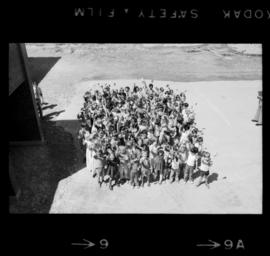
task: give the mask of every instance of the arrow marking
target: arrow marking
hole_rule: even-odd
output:
[[[197,244],[198,247],[213,247],[209,249],[214,249],[222,245],[214,241],[210,240],[207,240],[211,243],[209,244]]]
[[[95,246],[95,244],[85,239],[82,240],[87,243],[72,243],[72,245],[79,246],[85,246],[84,250],[85,249],[87,249],[93,246]]]

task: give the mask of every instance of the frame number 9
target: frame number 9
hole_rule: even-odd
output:
[[[100,242],[100,248],[102,249],[106,249],[109,245],[109,244],[108,240],[105,239],[101,239]]]

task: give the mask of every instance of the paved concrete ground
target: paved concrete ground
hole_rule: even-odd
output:
[[[163,82],[155,82],[155,85],[165,85],[169,83],[172,87],[181,91],[187,90],[187,99],[195,109],[198,128],[205,128],[204,138],[206,147],[213,155],[218,154],[214,159],[212,171],[217,179],[212,182],[209,190],[203,185],[198,188],[191,184],[174,184],[154,185],[141,189],[132,189],[128,184],[110,191],[106,186],[99,188],[96,179],[92,178],[89,172],[84,168],[59,182],[50,212],[55,213],[261,213],[262,195],[262,126],[256,126],[251,120],[257,108],[257,91],[261,89],[261,81],[226,81],[178,83],[165,81]],[[81,106],[83,93],[89,88],[102,81],[84,82],[77,85],[73,96],[63,112],[55,119],[59,120],[74,119]],[[116,85],[132,85],[135,81],[127,80],[118,80]]]
[[[43,90],[45,101],[49,103],[44,108],[45,119],[42,125],[47,144],[39,147],[10,149],[10,157],[13,168],[18,172],[18,179],[22,184],[22,193],[18,201],[10,204],[10,211],[14,213],[41,213],[72,212],[76,213],[119,212],[154,212],[197,213],[201,212],[220,213],[259,213],[261,209],[261,183],[262,173],[261,127],[257,127],[250,121],[255,113],[257,105],[257,91],[261,88],[262,70],[262,57],[241,54],[224,44],[174,45],[126,44],[28,44],[27,47],[32,78],[38,82]],[[158,80],[182,81],[175,83],[180,89],[188,89],[188,102],[198,103],[196,109],[198,126],[206,128],[204,139],[209,151],[217,155],[214,161],[213,172],[218,179],[211,183],[211,189],[207,190],[204,186],[196,188],[187,184],[155,186],[135,191],[126,186],[110,191],[105,187],[100,189],[85,169],[76,136],[79,124],[75,117],[82,105],[82,94],[98,80],[110,79],[137,79],[141,77]],[[117,84],[130,82],[123,80]]]

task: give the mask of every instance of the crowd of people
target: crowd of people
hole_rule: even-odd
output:
[[[120,186],[124,183],[128,183],[134,187],[142,187],[146,184],[148,185],[166,182],[194,182],[194,176],[199,177],[196,186],[204,184],[209,188],[208,180],[210,168],[212,164],[210,153],[206,151],[203,145],[203,132],[196,127],[194,110],[186,101],[186,92],[177,93],[168,85],[159,87],[154,85],[153,80],[148,84],[143,80],[141,85],[118,87],[114,84],[98,85],[99,90],[88,90],[84,96],[84,105],[77,117],[81,123],[81,128],[78,135],[81,145],[85,150],[87,168],[98,181],[101,187],[103,182],[108,183],[111,191],[115,185]]]

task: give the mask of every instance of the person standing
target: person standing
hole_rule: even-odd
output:
[[[98,148],[95,152],[93,156],[93,166],[95,174],[97,175],[98,183],[100,186],[101,188],[101,186],[104,181],[104,166],[105,158],[102,150],[101,147],[98,147]]]
[[[186,166],[186,162],[188,157],[188,153],[187,149],[185,145],[181,145],[179,149],[178,156],[180,162],[179,166],[180,174],[180,179],[184,177],[184,173]]]
[[[85,135],[86,131],[84,125],[81,125],[81,127],[78,132],[77,135],[78,141],[79,139],[79,144],[80,148],[83,153],[84,157],[83,156],[83,161],[85,164],[86,160],[86,148],[84,143]]]
[[[262,125],[262,91],[259,91],[258,94],[257,99],[258,97],[259,101],[257,111],[253,119],[251,120],[258,123],[255,124],[258,125]]]
[[[149,147],[149,156],[151,167],[151,173],[154,173],[154,160],[155,158],[158,154],[158,144],[157,146],[158,142],[157,144],[158,139],[154,136],[154,141]]]
[[[33,90],[34,94],[38,109],[39,113],[41,118],[43,118],[42,105],[44,103],[43,100],[43,94],[41,89],[35,81],[33,83]]]
[[[134,189],[136,185],[139,189],[139,183],[140,165],[140,156],[139,149],[136,149],[131,156],[130,162],[131,164],[130,181],[131,187],[132,185]]]
[[[190,134],[190,131],[189,126],[185,126],[187,125],[183,126],[181,130],[180,143],[181,145],[186,143],[187,142],[188,142]]]
[[[164,165],[165,165],[164,156],[164,152],[161,146],[159,149],[158,147],[158,154],[154,159],[154,175],[156,183],[158,182],[159,179],[159,184],[161,184],[163,179]]]
[[[162,178],[161,181],[163,181],[164,179],[165,184],[167,180],[170,176],[172,165],[172,151],[171,151],[169,146],[168,145],[164,147],[164,166],[162,174]]]
[[[187,159],[184,174],[184,180],[186,184],[188,180],[192,183],[193,183],[193,173],[197,165],[198,151],[199,150],[195,147],[191,147],[189,150],[188,158]]]
[[[180,181],[180,163],[181,163],[177,155],[175,153],[173,156],[171,167],[170,182],[171,184],[174,180],[178,182]]]
[[[211,157],[209,152],[204,151],[202,154],[201,161],[199,168],[198,167],[200,174],[200,178],[197,184],[197,186],[199,186],[204,182],[207,188],[209,188],[208,178],[209,176],[210,171],[210,167],[212,164]]]
[[[91,172],[93,171],[93,146],[94,146],[92,141],[91,140],[91,135],[87,132],[85,135],[85,137],[83,141],[83,143],[86,147],[86,165],[87,169]]]
[[[128,177],[127,176],[128,172],[128,168],[129,158],[128,153],[126,149],[125,143],[121,140],[118,145],[117,154],[118,159],[119,157],[119,174],[120,176],[118,184],[120,185],[122,181],[126,181],[130,178]]]
[[[43,93],[41,89],[35,81],[34,80],[33,85],[35,88],[38,98],[40,99],[41,104],[42,106],[45,102],[44,103]]]
[[[112,147],[108,147],[107,151],[108,153],[106,160],[107,164],[107,172],[110,178],[109,179],[109,189],[112,190],[113,190],[113,188],[112,181],[114,180],[116,185],[118,182],[118,181],[119,176],[117,170],[117,163],[118,165],[117,159],[115,155],[115,154],[111,148]]]
[[[142,179],[141,183],[143,188],[144,186],[144,180],[146,176],[147,181],[147,185],[150,186],[150,180],[151,170],[151,166],[150,159],[149,159],[147,151],[143,151],[142,156],[141,160],[140,158],[141,172],[141,181]]]

